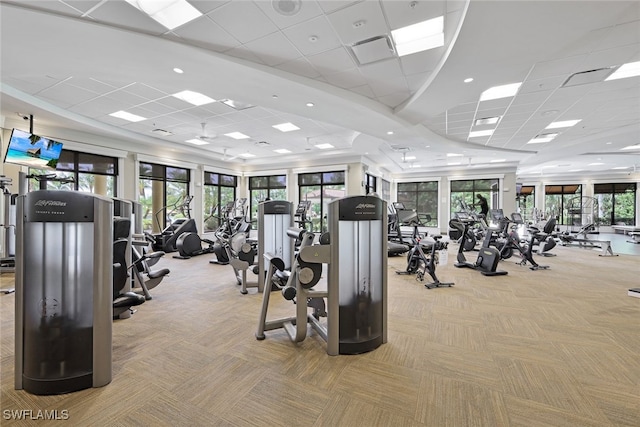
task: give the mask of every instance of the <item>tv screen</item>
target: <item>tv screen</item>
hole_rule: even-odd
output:
[[[62,143],[56,141],[14,128],[11,134],[4,160],[7,163],[12,163],[40,169],[51,169],[55,170],[62,150]]]

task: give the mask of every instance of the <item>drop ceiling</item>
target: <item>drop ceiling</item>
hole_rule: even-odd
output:
[[[0,5],[1,110],[5,127],[25,127],[17,113],[34,115],[35,133],[40,125],[53,137],[70,129],[114,139],[115,148],[123,148],[121,141],[213,165],[223,163],[236,170],[273,169],[315,159],[359,159],[397,178],[453,172],[463,169],[510,168],[522,176],[559,175],[582,171],[610,174],[640,170],[640,150],[621,150],[640,143],[640,76],[607,81],[593,73],[594,81],[581,81],[587,71],[607,69],[640,60],[640,2],[634,1],[478,1],[448,0],[410,1],[351,1],[277,0],[189,1],[204,15],[170,31],[123,0],[46,0],[42,1],[3,1]],[[444,16],[444,46],[399,58],[387,41],[393,29]],[[482,92],[494,86],[523,82],[515,96],[480,102]],[[217,101],[197,107],[171,95],[184,90],[197,91]],[[580,119],[576,126],[553,130],[545,129],[551,122]],[[109,115],[121,110],[146,118],[134,123]],[[551,142],[530,144],[532,138],[549,132],[559,133]],[[291,122],[300,129],[283,133],[272,126]],[[492,130],[491,135],[469,138],[470,131]],[[476,120],[498,117],[497,124],[476,125]],[[225,135],[237,131],[250,137],[239,141]],[[227,99],[242,105],[238,110],[223,103]],[[332,144],[332,149],[318,149],[321,144]]]

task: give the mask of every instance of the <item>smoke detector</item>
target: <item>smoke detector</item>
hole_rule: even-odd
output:
[[[280,14],[286,16],[292,16],[296,14],[300,11],[301,5],[302,4],[301,0],[272,0],[272,6],[275,11]]]

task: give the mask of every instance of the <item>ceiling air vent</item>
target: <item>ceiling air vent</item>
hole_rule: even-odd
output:
[[[609,67],[605,68],[601,68],[587,71],[579,72],[573,74],[567,78],[561,87],[568,87],[580,85],[587,84],[595,83],[604,81],[615,69],[615,67]]]
[[[373,63],[396,57],[396,54],[390,39],[387,35],[375,37],[361,41],[349,46],[352,54],[359,64],[360,65],[370,64]]]
[[[172,132],[157,128],[150,131],[153,133],[160,136],[170,136],[174,134]]]

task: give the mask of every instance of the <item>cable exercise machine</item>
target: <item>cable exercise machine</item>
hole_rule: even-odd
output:
[[[324,244],[312,245],[315,234],[291,227],[287,232],[290,239],[301,239],[300,251],[293,261],[290,275],[283,292],[284,299],[292,299],[297,302],[295,316],[272,320],[267,319],[270,294],[269,285],[275,272],[284,268],[284,260],[268,252],[264,254],[267,271],[265,288],[256,336],[259,341],[265,339],[265,332],[283,328],[293,342],[301,342],[306,338],[309,324],[326,342],[328,355],[364,353],[373,350],[387,341],[387,312],[386,305],[387,289],[386,237],[387,232],[386,203],[377,197],[367,196],[353,196],[330,202],[328,215],[329,235],[319,240]],[[326,290],[314,290],[322,275],[323,265],[327,266]],[[326,322],[320,321],[326,315]]]

